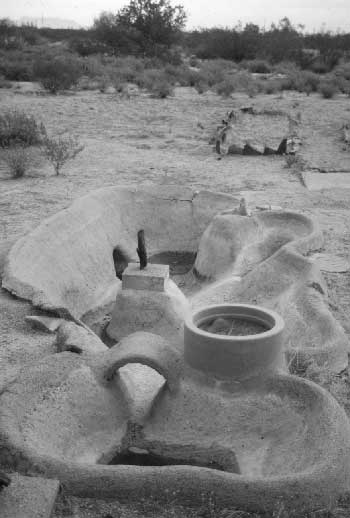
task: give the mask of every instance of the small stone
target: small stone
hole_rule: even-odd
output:
[[[211,333],[220,334],[227,334],[230,328],[230,322],[227,320],[223,318],[219,317],[219,318],[215,319],[207,330],[207,332]]]
[[[255,112],[253,106],[244,106],[240,108],[240,111],[243,113],[245,113],[253,115]]]
[[[243,154],[245,155],[252,156],[263,155],[264,153],[265,148],[263,144],[256,142],[247,142],[244,147]]]
[[[64,319],[58,318],[49,317],[41,316],[26,316],[25,319],[30,324],[37,329],[47,331],[52,333],[56,332],[59,327],[64,321]]]

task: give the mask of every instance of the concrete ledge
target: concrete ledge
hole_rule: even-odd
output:
[[[160,264],[148,264],[145,269],[141,270],[138,263],[130,263],[122,275],[122,289],[148,290],[161,292],[165,291],[165,284],[169,277],[169,266]]]
[[[47,518],[51,517],[59,488],[59,481],[55,480],[33,477],[25,477],[14,474],[11,477],[11,482],[9,486],[3,489],[0,493],[0,514],[1,518]]]

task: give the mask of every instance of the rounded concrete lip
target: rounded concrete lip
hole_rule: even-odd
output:
[[[186,319],[185,323],[187,327],[198,334],[204,337],[214,337],[219,341],[225,342],[244,341],[252,341],[260,342],[260,338],[268,338],[276,335],[282,332],[284,328],[284,322],[281,316],[272,310],[253,305],[236,303],[236,304],[210,305],[195,312]],[[261,333],[242,335],[221,335],[208,332],[199,328],[198,324],[210,318],[218,318],[221,317],[231,317],[249,320],[265,325],[268,329]]]
[[[218,378],[230,378],[239,381],[257,376],[260,377],[281,363],[282,337],[284,326],[284,321],[277,313],[268,309],[258,306],[246,304],[221,304],[203,307],[195,312],[184,321],[184,355],[185,361],[190,367]],[[240,335],[224,335],[213,333],[198,328],[199,323],[216,317],[232,317],[254,322],[261,324],[268,328],[267,330],[256,334]]]
[[[304,397],[308,406],[313,402],[323,415],[327,415],[325,433],[330,437],[326,455],[306,470],[280,475],[270,475],[264,478],[248,476],[191,466],[148,467],[124,465],[113,466],[65,461],[51,455],[36,452],[27,441],[19,440],[19,436],[15,433],[8,436],[8,442],[5,446],[4,454],[14,452],[17,469],[24,472],[29,468],[34,473],[39,473],[49,478],[58,478],[70,494],[100,498],[117,498],[125,502],[140,498],[147,498],[151,495],[161,498],[170,487],[177,491],[179,502],[201,505],[202,492],[215,492],[220,506],[240,506],[253,509],[274,509],[281,498],[291,502],[294,508],[305,505],[310,507],[317,502],[326,502],[330,495],[340,494],[348,487],[349,479],[348,465],[349,459],[349,423],[344,412],[330,395],[315,384],[290,375],[276,375],[266,380],[269,387],[285,396],[290,392]]]

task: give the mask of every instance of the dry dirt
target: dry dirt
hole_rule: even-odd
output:
[[[253,99],[243,94],[236,94],[230,99],[223,99],[211,93],[201,95],[189,88],[177,88],[174,96],[164,100],[154,99],[143,93],[129,99],[119,95],[85,91],[53,96],[4,89],[0,90],[0,109],[13,108],[24,110],[44,122],[49,133],[55,134],[66,131],[79,137],[86,149],[73,161],[67,165],[57,177],[49,163],[41,162],[23,179],[12,179],[1,162],[0,171],[0,274],[4,257],[10,245],[20,237],[35,227],[45,218],[70,205],[72,200],[100,187],[130,184],[179,184],[201,189],[210,189],[246,197],[249,206],[268,204],[280,206],[285,209],[301,211],[317,219],[325,235],[324,252],[349,259],[350,243],[350,181],[342,182],[345,172],[350,173],[350,149],[344,149],[341,139],[341,127],[350,117],[350,98],[341,95],[327,101],[316,94],[308,96],[293,92],[280,95],[260,95]],[[252,104],[257,111],[281,111],[296,116],[299,111],[301,115],[300,133],[303,143],[301,154],[308,170],[333,172],[334,183],[331,188],[310,191],[301,183],[299,175],[291,168],[286,168],[284,157],[253,157],[243,156],[219,157],[208,142],[214,130],[228,110]],[[24,322],[24,315],[32,311],[27,302],[15,307],[14,300],[2,290],[0,294],[0,358],[12,361],[8,345],[14,346],[23,357],[30,354],[30,344],[34,339],[40,342],[43,352],[51,346],[52,338],[44,334],[33,333]],[[350,273],[326,273],[332,310],[350,335],[350,327],[347,316],[350,312]],[[124,516],[124,511],[117,507],[97,510],[94,503],[75,503],[58,508],[56,516]],[[260,125],[262,137],[268,137],[274,130],[276,122],[274,114],[264,115],[265,124]],[[88,512],[90,504],[95,511]]]

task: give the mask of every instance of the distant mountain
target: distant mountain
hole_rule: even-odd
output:
[[[47,27],[55,29],[63,29],[67,28],[72,29],[79,29],[82,27],[78,23],[72,20],[63,19],[59,18],[33,17],[22,17],[17,21],[21,24],[30,24],[35,26],[39,28],[42,27]]]

